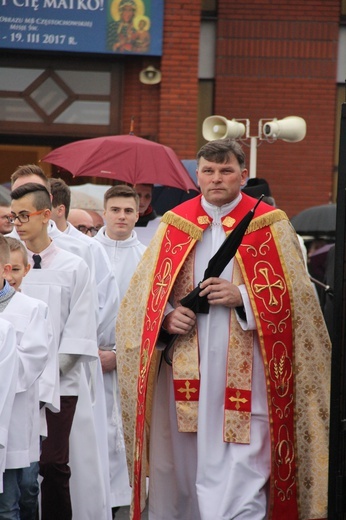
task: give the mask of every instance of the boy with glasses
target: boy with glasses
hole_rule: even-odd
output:
[[[72,512],[69,485],[70,474],[69,461],[69,437],[78,398],[82,361],[88,361],[97,358],[96,333],[96,317],[90,272],[85,262],[80,258],[56,247],[48,233],[51,210],[50,194],[43,184],[27,183],[12,191],[12,217],[18,235],[25,243],[32,268],[22,283],[23,293],[38,297],[47,303],[52,314],[53,332],[59,344],[60,392],[60,412],[56,414],[47,409],[48,438],[43,441],[40,463],[40,472],[43,477],[41,488],[42,508],[42,520],[68,520],[72,518]]]

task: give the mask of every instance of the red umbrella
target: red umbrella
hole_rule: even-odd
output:
[[[54,150],[44,157],[41,161],[53,164],[71,172],[73,176],[87,176],[109,178],[126,182],[133,185],[146,183],[151,184],[158,184],[182,189],[186,191],[198,189],[185,168],[172,149],[161,144],[132,135],[120,135],[116,136],[108,136],[82,140],[67,144]]]

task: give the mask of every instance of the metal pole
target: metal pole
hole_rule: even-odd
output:
[[[250,166],[249,177],[251,178],[255,178],[257,173],[257,137],[251,137],[250,140]]]
[[[341,119],[337,201],[335,257],[334,272],[334,313],[332,338],[331,399],[330,440],[329,461],[329,491],[328,518],[335,520],[344,520],[346,512],[345,496],[346,444],[346,408],[345,404],[346,394],[346,362],[345,358],[346,336],[346,285],[345,281],[346,275],[345,256],[346,230],[345,225],[346,191],[346,103],[342,107]]]

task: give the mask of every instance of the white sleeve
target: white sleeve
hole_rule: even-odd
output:
[[[256,330],[256,323],[255,319],[250,302],[250,300],[245,285],[238,286],[242,297],[244,310],[246,318],[246,320],[242,319],[238,313],[236,312],[237,319],[239,323],[243,330]]]
[[[82,356],[81,361],[89,361],[98,357],[96,333],[97,328],[95,311],[95,299],[93,296],[90,271],[85,262],[80,259],[80,262],[74,273],[74,282],[71,291],[71,295],[69,313],[63,329],[60,341],[59,353],[64,354],[70,354]]]
[[[16,333],[12,324],[6,320],[1,318],[0,321],[0,493],[3,493],[3,485],[2,476],[5,469],[7,440],[8,438],[8,432],[13,404],[16,391],[18,362],[18,358],[16,344]]]

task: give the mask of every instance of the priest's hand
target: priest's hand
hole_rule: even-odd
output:
[[[178,306],[178,307],[168,314],[165,318],[162,324],[163,328],[170,334],[186,334],[190,332],[195,325],[196,321],[196,316],[194,312],[190,309],[182,306]]]
[[[107,373],[112,371],[115,370],[117,365],[115,352],[111,350],[98,350],[101,363],[101,365],[103,373]]]
[[[216,277],[212,277],[207,279],[200,284],[201,291],[199,296],[207,296],[208,301],[210,305],[222,305],[231,308],[235,307],[239,307],[243,305],[243,300],[239,288],[234,284],[224,279]]]

